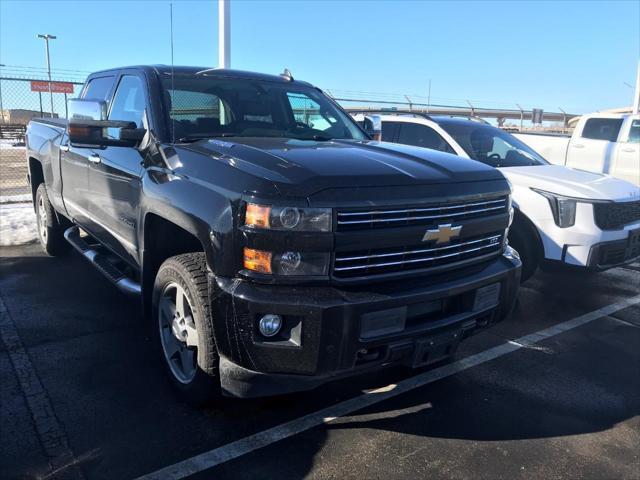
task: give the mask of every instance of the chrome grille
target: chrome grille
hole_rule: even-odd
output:
[[[461,240],[445,246],[438,247],[420,248],[415,246],[380,250],[370,250],[362,252],[340,252],[336,254],[334,269],[334,276],[339,277],[353,277],[426,268],[455,263],[460,261],[469,260],[500,252],[502,247],[503,233],[495,233],[480,237]]]
[[[397,208],[386,208],[363,210],[347,210],[337,212],[337,231],[370,229],[374,228],[395,227],[410,225],[427,225],[441,223],[448,220],[453,221],[458,221],[466,219],[498,214],[507,212],[508,204],[508,196],[504,196],[497,198],[487,199],[463,202],[432,205],[421,207]]]

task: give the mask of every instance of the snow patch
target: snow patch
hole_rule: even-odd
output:
[[[0,204],[9,203],[17,203],[32,202],[32,194],[18,194],[16,195],[10,195],[6,196],[0,195]]]
[[[0,204],[0,246],[4,246],[19,245],[34,242],[37,238],[37,223],[32,203],[7,203],[5,204]]]

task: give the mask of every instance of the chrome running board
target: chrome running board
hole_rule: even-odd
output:
[[[112,263],[108,259],[106,255],[85,241],[81,234],[79,226],[72,226],[64,232],[65,239],[81,254],[88,260],[109,280],[120,290],[126,294],[132,296],[137,296],[141,295],[141,285],[137,282],[128,277]]]

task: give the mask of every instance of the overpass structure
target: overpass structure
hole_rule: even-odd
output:
[[[518,121],[533,120],[533,110],[519,109],[501,109],[477,107],[470,104],[466,106],[459,106],[419,103],[388,100],[368,100],[338,97],[332,97],[348,110],[361,112],[372,111],[406,111],[432,115],[461,116],[497,119],[498,125],[502,126],[506,119],[520,120]],[[561,122],[566,127],[571,119],[579,117],[581,114],[573,114],[562,111],[556,112],[543,111],[542,120],[546,122]]]

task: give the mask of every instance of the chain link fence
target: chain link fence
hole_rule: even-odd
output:
[[[83,83],[74,81],[62,81],[52,80],[52,92],[49,91],[49,82],[40,78],[23,78],[3,76],[0,79],[0,197],[4,198],[21,197],[31,192],[26,180],[27,170],[26,152],[24,140],[27,125],[32,118],[44,117],[49,118],[67,118],[67,100],[78,96]]]

